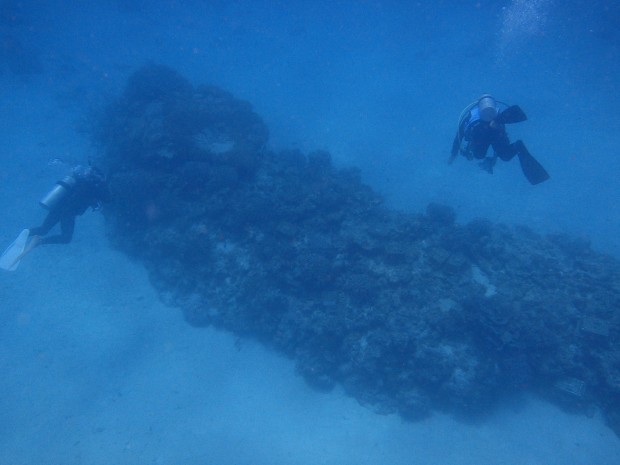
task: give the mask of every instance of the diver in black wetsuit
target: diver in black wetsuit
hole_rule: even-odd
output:
[[[469,160],[476,159],[481,160],[479,167],[492,174],[498,157],[504,161],[509,161],[517,154],[524,174],[531,184],[537,184],[549,179],[548,173],[530,154],[521,140],[510,143],[504,124],[521,122],[528,119],[518,105],[509,106],[505,103],[496,101],[490,94],[484,94],[480,99],[466,107],[462,113],[448,162],[452,163],[460,152]],[[489,157],[486,153],[491,145],[493,149],[493,155]]]
[[[53,189],[39,203],[50,212],[40,226],[31,228],[29,232],[30,242],[19,258],[19,260],[37,246],[43,244],[65,244],[71,242],[74,230],[76,216],[80,216],[90,207],[95,211],[100,209],[102,202],[108,201],[109,195],[106,179],[103,173],[97,168],[78,165],[73,168],[70,173],[61,180],[57,182]],[[46,237],[50,230],[60,222],[60,234]]]

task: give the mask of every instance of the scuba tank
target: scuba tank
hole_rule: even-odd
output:
[[[65,176],[62,180],[57,181],[53,188],[43,197],[39,204],[47,210],[51,210],[57,207],[69,194],[77,182],[77,180],[73,174]]]
[[[489,94],[485,94],[480,97],[477,104],[479,116],[481,120],[486,122],[490,122],[495,119],[498,113],[497,105],[495,99]]]

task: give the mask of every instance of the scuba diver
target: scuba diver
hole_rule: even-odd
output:
[[[106,179],[102,171],[96,168],[78,165],[72,168],[70,173],[57,183],[39,203],[48,210],[48,214],[41,225],[23,231],[0,258],[0,268],[12,271],[16,269],[21,259],[39,245],[44,244],[66,244],[71,242],[74,230],[76,216],[81,216],[90,207],[95,211],[100,210],[102,202],[109,201],[109,194]],[[60,222],[60,233],[56,235],[46,236],[53,227]]]
[[[451,164],[456,158],[459,153],[469,160],[476,159],[481,160],[479,166],[484,170],[492,174],[498,157],[504,161],[509,161],[517,154],[523,173],[531,184],[536,185],[549,179],[549,175],[539,162],[530,154],[521,139],[511,144],[505,129],[505,125],[524,121],[528,118],[518,105],[511,106],[496,100],[489,94],[484,94],[476,101],[467,106],[462,112],[459,120],[457,133],[454,139],[451,154],[447,163]],[[493,149],[493,156],[487,156],[487,151],[491,145]]]

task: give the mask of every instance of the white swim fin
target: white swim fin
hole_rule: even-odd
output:
[[[26,247],[29,235],[29,229],[24,229],[15,240],[4,252],[0,258],[0,268],[9,271],[13,271],[17,269],[20,262],[18,259]]]

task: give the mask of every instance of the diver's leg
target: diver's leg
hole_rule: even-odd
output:
[[[460,150],[461,146],[461,140],[459,132],[458,131],[453,141],[453,145],[451,150],[451,154],[448,160],[448,163],[451,164],[456,158]]]
[[[495,156],[490,158],[486,156],[490,143],[486,141],[482,142],[472,142],[469,147],[471,156],[470,154],[469,160],[475,158],[481,160],[478,164],[482,169],[492,174],[494,165],[496,160]]]
[[[66,244],[71,242],[74,230],[75,224],[75,216],[71,215],[67,215],[60,218],[61,229],[61,233],[58,235],[43,238],[41,243],[48,244]]]
[[[36,236],[43,236],[47,234],[52,228],[56,224],[60,221],[60,214],[55,211],[50,211],[47,215],[43,222],[40,226],[31,228],[29,230],[29,237]]]
[[[504,161],[510,161],[518,153],[519,149],[519,145],[520,141],[511,144],[506,133],[502,132],[493,142],[492,145],[496,155]]]
[[[485,141],[479,142],[475,142],[473,141],[468,144],[468,150],[474,158],[482,160],[484,159],[491,143]]]
[[[40,226],[31,228],[29,230],[29,242],[21,254],[16,259],[16,263],[22,259],[33,250],[40,245],[44,243],[52,243],[54,242],[49,240],[52,238],[48,238],[42,237],[46,234],[61,220],[61,215],[58,211],[52,210],[48,214]]]

